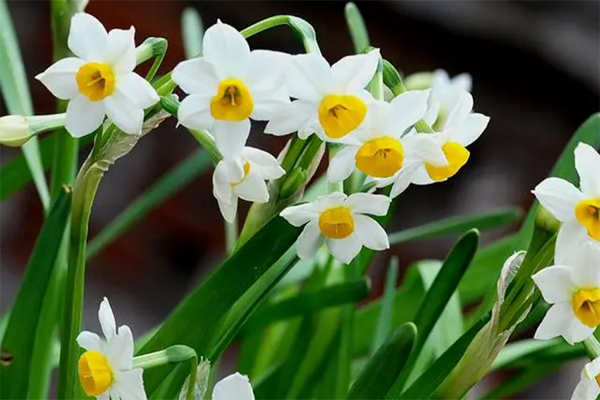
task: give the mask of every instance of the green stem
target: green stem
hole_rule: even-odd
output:
[[[585,340],[584,339],[583,344],[587,352],[590,359],[593,360],[599,357],[600,357],[600,344],[594,335],[592,335]]]
[[[228,254],[231,255],[236,245],[238,236],[238,217],[237,214],[232,223],[225,221],[225,229],[226,249]]]
[[[241,31],[241,34],[246,38],[248,38],[264,31],[278,26],[287,25],[291,27],[301,36],[305,49],[307,53],[315,53],[320,54],[320,50],[315,39],[308,36],[314,36],[314,30],[302,20],[298,18],[285,15],[280,15],[267,18],[252,25]],[[303,30],[299,29],[299,23],[301,23],[303,22],[307,25],[302,27]]]
[[[198,130],[194,130],[190,129],[189,131],[192,135],[208,153],[215,164],[221,161],[223,157],[217,147],[215,142],[212,138],[207,132]]]

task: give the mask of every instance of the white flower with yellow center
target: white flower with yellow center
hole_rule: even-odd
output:
[[[251,202],[264,203],[269,202],[269,195],[266,180],[277,179],[285,174],[285,170],[281,168],[277,160],[270,154],[261,150],[249,147],[245,147],[238,156],[224,159],[217,165],[213,175],[213,193],[218,202],[222,215],[226,221],[232,222],[236,215],[238,198]]]
[[[457,103],[450,114],[442,131],[427,135],[436,140],[447,158],[447,164],[442,166],[426,162],[421,165],[414,176],[413,183],[423,185],[444,181],[455,175],[469,160],[470,152],[466,148],[479,138],[489,123],[489,117],[478,113],[472,113],[473,105],[473,99],[470,93],[462,91]],[[418,135],[414,133],[409,136]]]
[[[411,182],[412,175],[421,164],[427,162],[442,166],[447,163],[444,153],[435,140],[428,135],[412,135],[405,137],[401,137],[409,128],[422,118],[427,106],[428,91],[408,91],[393,99],[391,103],[380,101],[373,102],[370,109],[371,121],[367,129],[352,135],[357,142],[343,147],[332,159],[328,169],[328,179],[332,182],[340,182],[349,177],[356,168],[378,182],[377,187],[383,187],[393,183],[392,190],[390,196],[394,198],[405,190]]]
[[[78,373],[81,384],[87,396],[105,400],[133,399],[140,400],[146,400],[142,375],[143,369],[132,369],[134,349],[134,343],[132,333],[129,327],[125,325],[121,326],[117,329],[115,318],[108,301],[105,297],[100,306],[98,316],[105,339],[101,339],[97,334],[86,331],[81,332],[76,340],[80,347],[86,350],[81,356],[78,363]]]
[[[252,387],[247,377],[238,373],[235,373],[224,378],[215,384],[212,395],[212,400],[254,400],[254,395]]]
[[[429,108],[426,117],[427,122],[442,129],[451,110],[460,99],[461,93],[465,91],[470,92],[472,85],[472,79],[471,75],[464,73],[451,78],[445,70],[439,69],[433,72],[431,87],[432,91],[429,101]]]
[[[581,373],[581,379],[574,391],[571,400],[595,400],[600,394],[600,356],[585,365]]]
[[[257,120],[268,120],[277,110],[290,102],[285,83],[286,74],[290,61],[290,56],[286,54],[267,50],[257,50],[251,51],[246,40],[236,29],[219,21],[207,30],[203,39],[203,56],[198,58],[181,62],[173,71],[172,78],[188,95],[181,103],[178,113],[178,118],[181,124],[190,129],[209,130],[214,136],[219,150],[226,156],[232,156],[240,152],[246,143],[250,130],[250,118]]]
[[[580,178],[580,190],[568,181],[555,177],[547,178],[536,187],[533,192],[543,207],[555,216],[562,224],[558,234],[556,249],[556,262],[562,262],[572,254],[578,252],[581,245],[589,241],[600,246],[600,155],[589,145],[580,142],[575,151],[575,166]]]
[[[133,71],[136,65],[136,54],[134,38],[135,30],[132,26],[129,30],[114,29],[107,33],[102,24],[93,16],[80,12],[72,17],[67,47],[77,56],[61,59],[35,78],[41,81],[57,98],[69,101],[66,113],[65,128],[74,137],[80,137],[95,131],[102,123],[106,115],[122,131],[131,134],[141,133],[145,109],[157,103],[160,98],[149,83]]]
[[[312,258],[324,242],[334,258],[346,264],[352,261],[364,246],[373,250],[384,250],[389,248],[389,241],[385,230],[374,220],[365,214],[380,216],[386,215],[391,201],[387,196],[362,193],[357,193],[347,196],[340,191],[317,198],[316,202],[288,207],[280,215],[295,227],[306,225],[299,237],[296,244],[297,255],[303,259]]]
[[[369,53],[344,57],[332,66],[321,56],[316,54],[304,54],[293,56],[293,67],[289,72],[288,85],[290,96],[296,99],[277,113],[266,126],[265,133],[281,136],[297,131],[300,138],[305,139],[314,132],[324,141],[333,142],[346,140],[352,132],[362,129],[367,119],[368,106],[373,97],[364,89],[374,75],[379,59],[379,50],[374,50]]]
[[[561,336],[570,344],[581,342],[590,336],[600,324],[600,248],[587,242],[577,253],[559,265],[548,267],[537,273],[532,278],[539,289],[545,301],[551,306],[536,332],[534,338],[545,340]]]

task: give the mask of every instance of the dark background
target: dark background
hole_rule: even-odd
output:
[[[465,71],[473,75],[476,110],[492,117],[484,136],[471,147],[472,159],[458,176],[448,182],[428,187],[412,187],[401,199],[390,232],[452,215],[485,211],[512,205],[527,208],[533,200],[530,190],[544,178],[572,134],[584,120],[599,109],[600,3],[592,1],[375,1],[358,3],[369,29],[371,42],[405,74],[443,68],[452,76]],[[102,296],[109,297],[120,321],[129,323],[137,336],[161,321],[191,287],[218,263],[224,252],[223,224],[212,191],[210,171],[171,198],[95,258],[88,267],[86,309],[90,327],[96,327],[95,313]],[[208,28],[218,18],[240,29],[275,14],[294,14],[314,25],[322,52],[331,63],[353,51],[344,20],[344,1],[263,1],[96,1],[90,2],[87,11],[101,20],[108,29],[136,26],[136,44],[149,36],[163,36],[169,40],[169,50],[161,71],[166,72],[183,59],[179,17],[188,5],[198,10]],[[197,148],[197,143],[171,118],[158,130],[143,139],[129,156],[118,161],[104,179],[95,202],[91,223],[91,237],[111,221],[144,190],[169,169]],[[32,184],[0,206],[1,310],[9,308],[42,220],[41,207]],[[37,113],[52,113],[55,98],[33,77],[51,64],[51,43],[48,1],[8,1],[20,42]],[[375,297],[380,290],[382,273],[389,257],[395,253],[404,267],[416,259],[444,257],[452,242],[451,238],[401,245],[377,257],[373,271]],[[288,29],[280,26],[250,39],[250,46],[299,53],[303,48]],[[567,397],[574,386],[579,373],[576,367],[563,378],[559,376],[524,395],[529,398]],[[276,155],[286,140],[262,134],[257,124],[249,142]],[[4,163],[18,152],[4,147],[0,152]]]

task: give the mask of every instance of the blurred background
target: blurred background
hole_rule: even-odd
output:
[[[530,190],[545,177],[575,129],[599,108],[600,60],[600,7],[597,1],[388,1],[356,2],[364,16],[373,45],[382,49],[382,54],[405,74],[444,68],[452,76],[466,71],[473,75],[475,110],[492,117],[483,138],[473,145],[471,162],[450,182],[427,187],[413,187],[402,197],[389,232],[395,231],[454,215],[493,210],[505,206],[529,207],[533,200]],[[109,297],[120,322],[128,322],[137,337],[163,320],[183,296],[219,262],[224,254],[224,230],[217,204],[212,196],[211,170],[169,199],[93,259],[88,267],[86,302],[87,326],[96,328],[95,312],[103,295]],[[163,36],[169,40],[169,50],[161,71],[168,71],[184,58],[180,30],[181,13],[187,6],[197,9],[207,27],[219,19],[240,29],[269,16],[288,13],[302,17],[314,25],[323,55],[331,62],[353,52],[344,18],[344,1],[235,1],[91,1],[86,10],[100,19],[108,29],[136,26],[136,43],[149,36]],[[108,224],[140,194],[179,161],[197,149],[197,142],[182,128],[176,129],[173,118],[140,142],[129,156],[118,161],[102,181],[91,219],[90,238]],[[3,312],[10,307],[42,220],[41,207],[32,184],[0,205],[1,286],[0,307]],[[37,113],[52,113],[55,99],[34,77],[52,63],[49,1],[8,1],[20,42]],[[371,272],[374,298],[380,295],[386,264],[394,253],[404,267],[419,259],[444,257],[454,238],[399,245],[377,257]],[[580,364],[575,364],[524,394],[520,398],[568,398],[578,379]],[[250,39],[250,46],[299,53],[303,48],[288,29],[280,26]],[[249,143],[277,155],[286,140],[264,135],[257,123]],[[2,164],[18,153],[14,149],[1,148]],[[503,231],[485,235],[486,241],[508,232]],[[80,156],[83,161],[89,149],[84,148]],[[240,214],[245,215],[247,204],[242,205]],[[0,101],[0,114],[6,114]]]

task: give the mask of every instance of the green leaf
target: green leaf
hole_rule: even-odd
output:
[[[512,398],[537,383],[543,378],[554,372],[558,371],[564,364],[557,362],[550,362],[542,364],[535,365],[520,372],[512,378],[506,379],[492,390],[480,398],[489,400],[496,399],[505,399]]]
[[[417,333],[417,327],[412,323],[408,322],[399,327],[391,337],[377,351],[369,361],[355,381],[350,390],[348,395],[348,399],[384,399],[386,394],[402,372],[409,358],[415,344]]]
[[[188,7],[182,12],[182,34],[185,58],[189,59],[203,55],[202,54],[202,45],[204,32],[204,28],[202,20],[199,14],[195,9]]]
[[[551,347],[558,345],[564,341],[561,339],[556,339],[543,341],[531,339],[528,339],[508,344],[499,354],[492,364],[490,371],[500,370],[508,366],[512,363],[537,352],[541,350],[545,350]]]
[[[5,0],[0,0],[0,66],[0,87],[8,113],[25,116],[33,115],[33,108],[27,82],[27,77],[13,26]],[[40,154],[37,137],[32,137],[22,148],[43,206],[47,210],[51,201]]]
[[[181,303],[139,353],[144,354],[166,348],[175,344],[182,344],[193,348],[199,356],[204,356],[213,352],[209,346],[212,331],[240,297],[289,249],[298,237],[300,230],[287,223],[283,218],[275,217],[246,244],[229,258],[216,270],[190,295]],[[145,386],[148,394],[152,395],[172,369],[172,366],[163,366],[145,372]]]
[[[183,188],[192,181],[204,173],[211,164],[211,160],[207,153],[201,150],[197,150],[178,164],[164,175],[147,190],[143,193],[120,214],[105,228],[93,238],[88,245],[87,252],[87,258],[90,259],[96,255],[130,228],[141,220],[160,204]]]
[[[26,271],[10,317],[2,343],[2,362],[0,368],[0,378],[4,383],[0,388],[0,397],[4,399],[18,399],[27,398],[29,382],[33,373],[31,362],[40,315],[43,305],[44,296],[47,290],[63,237],[63,233],[69,217],[71,201],[71,195],[64,192],[53,205],[43,226],[30,257]]]
[[[356,4],[350,2],[345,5],[345,13],[346,21],[354,47],[355,53],[361,53],[370,45],[368,33],[364,20]]]
[[[398,277],[398,268],[399,270],[398,258],[394,256],[391,260],[387,273],[380,314],[371,346],[371,353],[374,354],[382,345],[387,339],[392,327],[393,317],[393,309],[396,290],[395,290]]]

